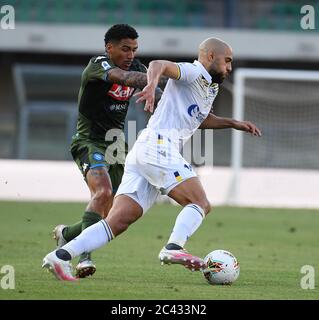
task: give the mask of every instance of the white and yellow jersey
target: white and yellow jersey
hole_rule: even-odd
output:
[[[211,110],[213,102],[218,93],[219,87],[217,83],[212,83],[212,79],[209,73],[199,61],[195,60],[194,63],[177,63],[180,73],[179,79],[175,80],[169,78],[162,96],[154,113],[148,123],[146,131],[160,134],[165,137],[169,137],[173,142],[179,145],[183,144],[193,135],[196,130],[208,115]]]
[[[212,78],[200,62],[194,60],[194,63],[178,63],[180,77],[176,80],[169,80],[154,115],[150,118],[147,128],[143,130],[127,156],[122,181],[116,195],[124,194],[135,200],[143,209],[144,214],[151,207],[160,193],[167,194],[179,184],[188,179],[196,177],[196,173],[180,153],[180,148],[194,133],[210,112],[214,100],[218,92],[218,84],[211,83]]]

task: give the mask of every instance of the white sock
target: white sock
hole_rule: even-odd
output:
[[[69,252],[72,258],[76,257],[80,255],[84,252],[91,252],[101,247],[112,240],[114,237],[111,229],[107,223],[103,218],[102,220],[94,224],[82,231],[82,233],[71,241],[69,242],[61,248]]]
[[[186,206],[182,210],[177,217],[174,228],[168,241],[168,243],[174,243],[182,247],[183,247],[188,239],[198,228],[201,224],[205,216],[204,211],[201,207],[195,204],[190,204]]]

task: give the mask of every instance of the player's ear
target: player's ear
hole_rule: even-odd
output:
[[[109,42],[105,45],[105,49],[107,53],[111,51],[110,50],[112,49],[112,44],[113,43]]]
[[[215,60],[215,56],[213,52],[210,52],[208,56],[209,61],[211,62]]]

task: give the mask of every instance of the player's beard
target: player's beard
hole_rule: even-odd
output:
[[[215,83],[221,84],[224,81],[225,77],[223,73],[219,73],[213,72],[211,74],[212,78],[212,82]]]

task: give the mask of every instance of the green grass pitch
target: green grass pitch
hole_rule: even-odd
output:
[[[56,224],[68,224],[79,220],[85,208],[85,204],[0,202],[0,268],[4,265],[12,265],[15,269],[15,289],[0,289],[0,299],[133,299],[143,300],[180,299],[318,299],[319,273],[319,253],[318,249],[319,237],[319,212],[315,210],[262,209],[221,207],[215,208],[187,244],[186,248],[192,253],[203,257],[208,253],[216,249],[224,249],[230,251],[238,258],[241,268],[239,279],[231,286],[210,286],[199,272],[192,272],[178,265],[161,266],[157,257],[159,251],[166,242],[180,208],[169,204],[155,206],[146,215],[110,244],[96,251],[93,256],[97,266],[97,273],[91,278],[72,283],[57,281],[52,275],[41,269],[42,257],[56,246],[51,237],[51,231]],[[315,289],[307,290],[301,288],[300,283],[302,276],[300,270],[303,265],[312,265],[316,270]]]

